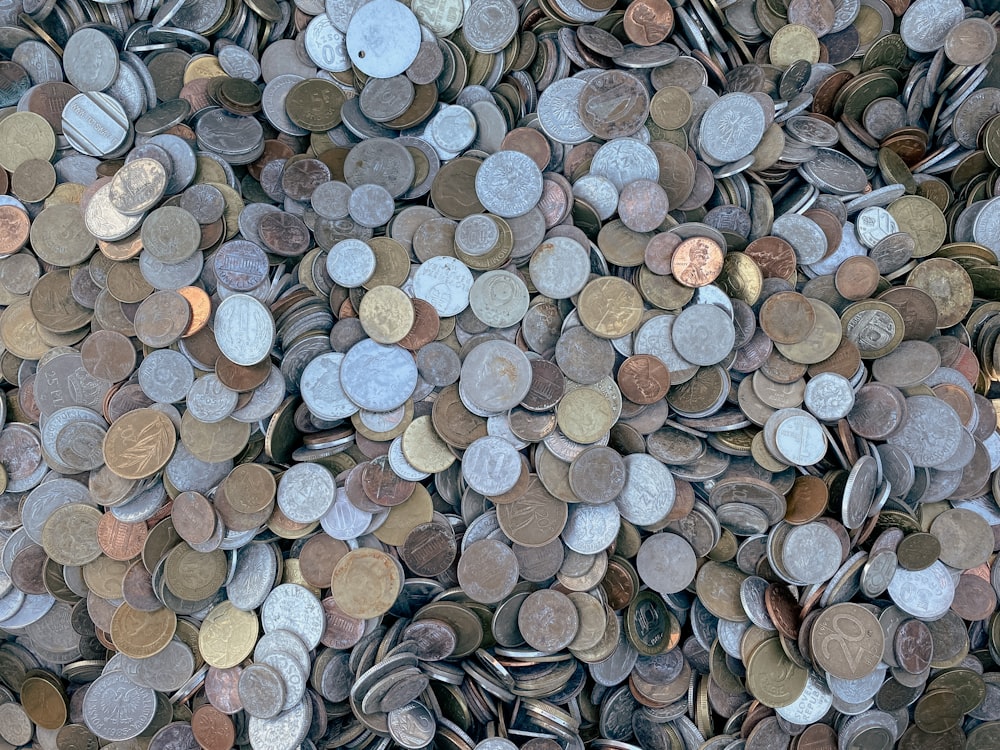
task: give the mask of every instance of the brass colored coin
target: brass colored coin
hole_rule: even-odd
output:
[[[884,646],[884,634],[877,618],[866,609],[855,604],[845,603],[834,605],[823,610],[813,625],[810,634],[810,647],[814,661],[829,673],[846,680],[859,679],[873,673],[882,658]]]
[[[391,608],[402,586],[401,567],[383,551],[361,548],[350,552],[340,559],[333,571],[331,592],[339,607],[350,616],[362,619],[381,616]]]
[[[634,286],[622,279],[614,277],[603,277],[589,281],[580,293],[577,308],[581,323],[594,335],[604,338],[615,339],[629,334],[636,330],[642,320],[643,307],[641,297]]]
[[[557,408],[557,421],[560,429],[569,439],[582,444],[594,443],[607,433],[614,421],[614,415],[607,399],[594,388],[580,387],[564,395]]]
[[[774,342],[782,344],[797,344],[807,340],[816,322],[816,314],[808,298],[796,292],[780,292],[766,299],[760,310],[760,326]]]
[[[22,163],[34,159],[50,161],[55,152],[56,138],[52,128],[43,117],[32,112],[16,112],[0,120],[0,166],[9,172],[15,172]]]
[[[747,688],[752,695],[764,705],[776,708],[787,706],[795,702],[805,690],[809,675],[808,670],[798,666],[786,656],[778,638],[770,638],[756,647],[747,660]]]
[[[255,613],[239,610],[226,600],[214,606],[202,623],[198,635],[198,649],[207,664],[217,669],[229,669],[238,665],[248,657],[256,645],[259,631],[259,622]]]
[[[226,581],[228,566],[225,553],[220,550],[204,553],[194,550],[186,543],[180,543],[167,555],[164,567],[164,582],[173,593],[180,598],[191,601],[200,601],[213,596]]]
[[[176,442],[176,431],[174,425],[166,415],[153,409],[141,408],[129,412],[113,422],[105,436],[103,448],[105,463],[112,472],[125,479],[141,479],[151,476],[164,467],[173,453]]]
[[[382,344],[394,344],[403,339],[412,328],[415,318],[414,307],[409,297],[400,289],[386,285],[380,285],[369,289],[362,299],[358,311],[359,318],[364,329],[370,338]]]
[[[123,602],[116,610],[111,623],[111,636],[118,650],[127,656],[138,659],[144,659],[159,653],[169,644],[175,633],[177,620],[175,613],[165,608],[150,612],[135,609]]]
[[[841,315],[844,337],[854,342],[858,347],[862,359],[875,359],[891,352],[902,341],[905,334],[905,327],[902,317],[895,308],[884,302],[872,300],[855,303],[846,308]]]
[[[455,457],[447,445],[437,433],[430,417],[425,415],[414,419],[402,434],[402,450],[408,462],[417,470],[429,473],[444,471],[455,461]]]
[[[42,545],[50,558],[63,565],[84,565],[98,558],[101,554],[101,547],[98,540],[98,528],[102,516],[101,512],[92,506],[79,503],[71,503],[56,508],[46,520],[42,528]]]
[[[68,717],[68,700],[65,692],[60,684],[55,684],[51,681],[41,676],[32,676],[25,679],[21,684],[20,701],[28,718],[38,726],[48,730],[58,730],[65,724]]]

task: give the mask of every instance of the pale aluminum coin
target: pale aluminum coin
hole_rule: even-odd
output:
[[[677,385],[690,380],[698,372],[698,367],[683,357],[674,346],[672,338],[672,331],[677,315],[664,314],[653,317],[641,326],[635,337],[634,348],[634,354],[652,354],[661,360],[667,367],[670,372],[671,385]]]
[[[812,415],[797,409],[783,410],[776,412],[768,419],[768,423],[774,422],[774,443],[780,458],[790,465],[799,466],[809,466],[821,461],[826,452],[827,446],[826,433]]]
[[[264,634],[254,647],[253,658],[256,660],[269,654],[277,652],[286,652],[304,669],[308,670],[310,666],[310,658],[309,651],[300,637],[291,631],[279,629]]]
[[[662,521],[670,512],[674,505],[676,489],[673,476],[664,464],[647,454],[631,454],[624,457],[626,472],[626,478],[624,486],[614,502],[623,518],[639,526],[649,526]]]
[[[461,463],[462,476],[468,486],[486,497],[501,495],[513,489],[519,479],[522,468],[520,455],[515,447],[504,438],[487,435],[474,440],[464,452]]]
[[[782,552],[783,568],[800,585],[818,584],[828,580],[835,574],[841,565],[842,549],[840,538],[830,527],[822,523],[809,523],[793,527],[784,538]]]
[[[948,32],[965,18],[965,7],[961,0],[916,0],[906,11],[900,23],[899,32],[908,48],[919,53],[927,53],[934,52],[944,46]]]
[[[809,183],[826,193],[838,195],[848,195],[863,192],[867,185],[867,177],[861,166],[850,157],[834,149],[820,148],[813,159],[799,166],[798,171]]]
[[[156,403],[177,403],[184,400],[194,382],[194,369],[189,360],[182,353],[169,349],[154,350],[143,360],[138,369],[138,382],[144,393]]]
[[[323,218],[334,220],[345,219],[349,214],[348,204],[352,189],[349,185],[344,182],[331,180],[318,186],[313,192],[310,198],[311,205],[316,214]]]
[[[418,20],[409,8],[396,0],[373,0],[358,8],[352,17],[346,31],[346,47],[352,63],[366,75],[377,78],[389,78],[404,73],[416,58],[421,42],[421,33]]]
[[[855,398],[854,390],[849,380],[836,373],[830,372],[824,372],[810,378],[806,385],[804,393],[804,405],[818,419],[824,422],[834,422],[846,416],[854,406]]]
[[[111,184],[109,182],[98,189],[89,202],[84,214],[85,223],[88,231],[98,240],[113,241],[125,238],[139,228],[143,220],[142,216],[127,216],[116,210],[110,200]]]
[[[880,207],[873,206],[863,209],[855,218],[855,229],[862,244],[871,249],[880,241],[889,235],[899,231],[899,227],[896,221],[888,211]]]
[[[496,244],[500,239],[500,231],[497,223],[485,214],[471,214],[460,221],[455,229],[455,246],[467,255],[480,256],[487,254]]]
[[[82,92],[100,92],[110,87],[118,76],[120,64],[118,51],[114,42],[104,33],[96,28],[82,28],[73,33],[66,42],[63,54],[64,68],[68,81]]]
[[[528,267],[531,280],[538,292],[552,299],[567,299],[580,292],[590,278],[590,256],[586,249],[578,242],[570,237],[552,236],[537,247],[531,256]]]
[[[348,397],[342,388],[340,379],[341,369],[345,354],[334,352],[328,352],[311,360],[302,373],[300,380],[300,390],[303,400],[311,413],[322,420],[334,421],[348,417],[358,411],[358,407]]]
[[[237,690],[243,709],[248,717],[268,719],[275,717],[282,711],[285,702],[286,686],[283,675],[271,665],[253,663],[244,668],[239,675]]]
[[[487,157],[482,163],[476,173],[475,186],[477,196],[486,210],[503,218],[514,218],[525,214],[534,207],[542,197],[543,181],[541,172],[534,160],[527,155],[516,151],[500,151]]]
[[[641,179],[657,181],[659,177],[659,163],[654,152],[651,148],[635,138],[618,138],[607,142],[598,148],[591,162],[590,173],[605,177],[611,181],[620,194],[627,184]]]
[[[901,425],[887,438],[887,442],[904,450],[909,456],[915,466],[922,467],[933,467],[942,465],[949,461],[957,452],[961,436],[964,429],[957,415],[949,404],[933,396],[917,395],[906,398],[906,415]]]
[[[473,283],[472,273],[467,266],[455,257],[447,256],[433,256],[419,266],[413,276],[413,296],[430,303],[441,318],[458,315],[469,306],[469,296]]]
[[[897,607],[912,616],[929,621],[937,619],[944,615],[951,606],[955,591],[955,583],[947,568],[940,560],[936,560],[927,568],[916,571],[910,571],[898,566],[888,588],[888,593]]]
[[[570,505],[568,519],[561,536],[567,548],[581,554],[592,555],[606,550],[616,539],[621,525],[621,516],[614,502],[597,505],[579,503]]]
[[[132,684],[123,672],[106,672],[90,684],[83,700],[82,711],[83,723],[96,735],[108,741],[125,741],[137,736],[153,721],[158,703],[155,690]]]
[[[252,611],[261,606],[275,583],[275,577],[278,573],[278,556],[272,545],[260,542],[252,542],[240,548],[236,556],[236,563],[229,581],[226,585],[226,596],[235,608],[245,611]]]
[[[310,650],[316,648],[325,629],[325,615],[321,604],[313,593],[301,585],[290,583],[286,583],[273,588],[260,610],[261,625],[265,632],[282,629],[291,631],[301,638]]]
[[[267,719],[250,716],[247,721],[247,732],[250,743],[254,750],[296,750],[303,742],[312,726],[314,708],[312,700],[303,699],[299,704],[273,718]]]
[[[487,54],[499,53],[511,40],[517,32],[519,23],[518,8],[509,0],[475,0],[466,8],[463,19],[463,35],[469,45],[476,51]]]
[[[573,183],[572,190],[573,196],[584,201],[594,209],[601,220],[606,220],[613,216],[618,209],[619,193],[614,184],[608,179],[600,175],[590,173],[581,177]]]
[[[199,421],[205,423],[217,423],[229,416],[235,408],[238,402],[239,394],[222,383],[215,373],[209,373],[197,379],[188,392],[186,403],[188,411]]]
[[[402,450],[402,436],[398,436],[391,441],[388,454],[389,464],[394,473],[405,481],[418,482],[430,476],[430,474],[419,470],[411,465]]]
[[[667,532],[652,534],[643,541],[636,556],[636,569],[642,582],[658,593],[665,595],[674,594],[686,589],[694,579],[697,572],[697,558],[690,544],[681,536]]]
[[[230,77],[254,81],[261,77],[261,69],[258,60],[246,50],[236,44],[227,44],[219,49],[216,53],[220,66]]]
[[[430,744],[434,737],[436,726],[436,721],[428,708],[418,701],[411,701],[410,703],[390,711],[387,716],[387,723],[389,734],[395,743],[409,750],[420,750]]]
[[[699,147],[702,153],[714,160],[723,164],[734,162],[749,155],[760,142],[767,124],[764,111],[758,99],[749,94],[735,92],[724,95],[709,106],[702,117],[699,129]]]
[[[376,256],[370,246],[361,240],[353,238],[349,238],[340,241],[329,250],[326,259],[326,269],[332,280],[338,284],[347,288],[358,288],[371,279],[374,274],[376,266]]]
[[[389,191],[380,185],[374,184],[364,184],[356,187],[353,191],[348,201],[348,208],[351,219],[360,226],[368,228],[374,228],[386,224],[392,217],[395,205],[393,198]]]
[[[335,498],[336,484],[329,470],[316,463],[300,463],[294,465],[283,473],[277,487],[276,499],[279,509],[292,521],[298,523],[311,523],[318,520],[327,513]]]
[[[807,725],[819,722],[826,715],[833,703],[833,696],[823,679],[814,672],[810,670],[805,688],[802,693],[797,699],[787,706],[776,708],[775,712],[782,718],[791,723],[801,725]]]
[[[231,417],[238,421],[251,424],[262,419],[269,417],[278,409],[286,393],[286,382],[284,376],[276,366],[272,365],[267,379],[264,384],[254,390],[249,402],[244,406],[234,411]]]
[[[861,678],[855,679],[844,679],[828,673],[827,682],[829,688],[839,700],[854,704],[860,704],[873,699],[883,684],[888,666],[881,663],[873,672]]]
[[[215,335],[218,346],[223,355],[236,364],[246,366],[255,365],[269,356],[274,343],[275,335],[274,321],[267,307],[255,298],[245,294],[235,294],[224,299],[216,310],[215,317]]]
[[[273,651],[254,658],[254,663],[270,666],[280,674],[285,684],[285,699],[281,706],[282,711],[288,710],[298,704],[305,694],[308,672],[307,668],[301,665],[292,654],[285,651]]]
[[[412,395],[417,384],[417,368],[413,356],[405,349],[395,344],[389,345],[380,344],[370,339],[364,339],[353,346],[346,354],[341,364],[340,382],[346,395],[357,407],[375,411],[390,411],[401,405]]]
[[[476,279],[470,290],[470,306],[477,318],[487,325],[494,328],[506,328],[519,322],[528,310],[530,295],[525,284],[519,276],[504,270],[493,270],[483,274]]]
[[[974,241],[987,247],[1000,257],[1000,196],[986,202],[974,220],[972,232]]]
[[[735,342],[735,328],[731,315],[721,308],[711,304],[689,306],[678,315],[672,326],[671,335],[674,347],[683,358],[692,364],[706,366],[717,364],[725,359],[731,351]]]
[[[587,82],[581,78],[564,78],[554,81],[539,94],[536,112],[540,128],[550,137],[560,143],[568,145],[580,144],[590,139],[592,135],[583,122],[578,113],[580,95]]]
[[[195,672],[195,660],[191,648],[179,640],[175,638],[160,652],[150,657],[137,660],[136,673],[143,686],[167,693],[172,693],[182,688]]]
[[[464,107],[456,105],[443,106],[427,125],[428,134],[436,145],[443,151],[451,153],[459,153],[468,147],[476,137],[477,129],[476,120],[471,111]]]
[[[776,218],[772,225],[771,234],[785,240],[792,245],[799,263],[807,265],[821,261],[827,252],[827,240],[820,227],[812,220],[799,214],[789,213]],[[814,118],[803,118],[812,120]]]
[[[518,405],[530,390],[532,378],[532,368],[527,356],[514,344],[500,340],[488,340],[477,345],[467,354],[461,368],[460,383],[469,389],[464,398],[474,399],[472,405],[489,414],[504,412]]]
[[[63,134],[72,147],[82,153],[96,157],[105,157],[117,151],[125,142],[131,130],[131,123],[123,107],[110,95],[95,90],[78,94],[70,99],[63,108],[62,115]]]

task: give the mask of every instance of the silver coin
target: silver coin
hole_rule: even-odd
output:
[[[278,484],[276,498],[279,507],[290,520],[297,523],[310,523],[318,520],[327,513],[334,500],[336,486],[333,477],[327,469],[317,463],[301,463],[294,465],[284,472]]]
[[[472,274],[466,265],[456,258],[448,256],[436,256],[430,258],[419,266],[413,276],[413,296],[431,304],[440,317],[456,316],[468,307],[470,290],[473,284]]]
[[[626,475],[625,485],[614,502],[623,518],[639,526],[650,526],[663,520],[673,507],[675,498],[675,486],[673,476],[663,463],[646,454],[632,454],[625,457]]]
[[[542,174],[532,158],[525,154],[514,151],[501,151],[487,157],[480,166],[475,178],[476,194],[483,206],[492,213],[505,218],[517,217],[525,214],[535,206],[541,198],[543,190]]]
[[[954,598],[955,584],[945,565],[938,560],[925,569],[913,571],[898,567],[888,587],[888,593],[898,608],[911,615],[928,621],[938,619],[947,612]]]
[[[590,258],[586,249],[577,241],[569,237],[553,236],[538,246],[532,254],[528,267],[533,285],[542,294],[552,299],[566,299],[580,292],[590,278]]]
[[[734,162],[750,154],[762,138],[766,125],[765,114],[759,101],[750,94],[730,93],[721,97],[708,108],[702,118],[699,128],[699,148],[705,156],[723,164]]]
[[[285,702],[286,686],[283,676],[279,671],[270,665],[255,663],[244,668],[238,677],[237,690],[243,709],[249,717],[267,719],[277,716],[282,710]]]
[[[592,135],[583,122],[578,113],[580,96],[587,82],[579,78],[564,78],[555,81],[543,90],[538,98],[537,114],[540,127],[549,136],[560,143],[571,145],[582,143],[590,139]]]
[[[842,547],[840,539],[830,527],[821,523],[808,523],[800,526],[793,527],[784,538],[782,549],[783,566],[787,573],[801,585],[817,584],[829,580],[837,571],[841,565]]]
[[[809,218],[794,213],[781,215],[775,219],[772,226],[771,234],[785,240],[792,245],[799,263],[805,265],[815,263],[822,260],[827,251],[827,240],[819,226]]]
[[[387,724],[390,735],[396,743],[409,750],[419,750],[429,745],[435,734],[436,724],[432,714],[421,702],[413,701],[401,707],[393,709],[388,713]]]
[[[475,390],[466,393],[466,398],[474,398],[473,405],[490,415],[505,412],[519,404],[527,394],[531,386],[532,372],[530,361],[518,347],[505,341],[491,340],[477,345],[467,355],[462,365],[460,381]]]
[[[305,739],[312,725],[313,713],[313,701],[304,699],[299,704],[273,718],[267,719],[256,717],[250,717],[247,722],[247,731],[251,745],[257,750],[297,750]]]
[[[73,33],[65,44],[63,53],[64,69],[70,83],[82,92],[100,92],[110,87],[118,75],[119,69],[119,54],[114,42],[104,33],[96,28],[82,28]]]
[[[808,379],[804,394],[804,402],[807,409],[820,420],[826,422],[834,422],[846,416],[853,407],[855,400],[854,391],[849,380],[840,375],[829,371]]]
[[[123,107],[110,95],[97,91],[88,91],[75,96],[68,101],[62,110],[62,121],[63,133],[71,146],[81,153],[97,157],[106,157],[115,152],[124,144],[131,131],[131,122]]]
[[[965,9],[961,0],[916,0],[905,12],[900,23],[899,32],[908,48],[920,53],[931,53],[943,47],[948,31],[964,19]]]
[[[462,475],[468,486],[486,497],[501,495],[513,489],[520,476],[522,466],[520,455],[515,447],[501,437],[486,436],[475,439],[465,451],[462,458]]]
[[[243,611],[251,611],[261,606],[275,582],[275,577],[278,572],[278,558],[274,549],[270,544],[254,542],[240,548],[236,556],[236,564],[232,575],[226,586],[227,597],[234,606]]]
[[[705,366],[717,364],[725,359],[732,349],[735,341],[735,329],[732,318],[726,311],[712,304],[691,305],[682,311],[674,321],[671,331],[672,342],[679,355],[692,364]]]
[[[270,354],[275,339],[275,326],[269,310],[260,301],[246,294],[235,294],[224,299],[216,310],[215,319],[215,335],[219,348],[226,357],[238,365],[249,366],[259,363]]]
[[[872,206],[862,210],[855,218],[855,230],[861,243],[870,249],[886,237],[899,231],[899,227],[896,221],[888,211],[880,207]]]
[[[408,7],[394,0],[374,0],[357,8],[351,19],[346,32],[346,47],[352,63],[366,75],[378,78],[390,78],[404,73],[416,57],[420,47],[421,37],[420,27],[416,17]]]
[[[262,606],[260,614],[262,627],[265,632],[281,629],[291,631],[301,638],[309,649],[316,648],[325,629],[325,619],[322,606],[314,594],[304,587],[297,584],[286,583],[273,588]]]
[[[611,181],[619,193],[630,183],[640,180],[658,181],[659,175],[659,163],[652,148],[633,138],[618,138],[607,142],[598,148],[591,162],[590,173],[605,177]]]
[[[91,683],[84,698],[82,709],[83,722],[95,735],[109,741],[124,741],[137,736],[149,726],[155,716],[157,705],[155,690],[134,685],[122,672],[111,672],[102,675]]]
[[[697,570],[697,559],[691,546],[683,537],[667,532],[661,532],[650,536],[642,542],[636,557],[636,569],[642,581],[653,590],[664,595],[676,593],[685,589],[694,580]]]
[[[904,450],[916,466],[938,466],[944,464],[955,454],[963,428],[956,413],[947,403],[933,396],[916,395],[906,399],[906,415],[901,425],[888,437],[887,442]]]

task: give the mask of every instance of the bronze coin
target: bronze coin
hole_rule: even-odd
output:
[[[637,404],[651,404],[665,397],[670,386],[670,374],[668,369],[658,357],[648,354],[637,354],[629,357],[620,365],[616,380],[624,397]]]
[[[893,643],[894,655],[900,666],[910,674],[919,674],[929,667],[933,652],[933,642],[930,630],[921,620],[911,619],[902,623],[896,630]]]
[[[117,519],[111,512],[103,514],[97,528],[97,534],[98,542],[105,555],[114,560],[125,561],[130,560],[141,553],[147,537],[147,527],[144,522],[128,523]]]
[[[634,43],[641,46],[652,46],[660,43],[670,36],[674,25],[674,13],[670,4],[665,0],[638,0],[628,5],[623,21],[623,29],[627,37]]]
[[[815,324],[815,312],[807,298],[796,292],[789,291],[776,293],[766,299],[760,309],[759,317],[761,329],[774,341],[781,344],[794,344],[804,341],[809,335]]]
[[[410,571],[421,577],[437,576],[447,570],[455,560],[458,550],[454,532],[450,528],[438,523],[430,522],[413,527],[399,551],[400,558]]]
[[[195,741],[205,750],[226,750],[231,747],[235,741],[236,734],[233,722],[227,715],[211,704],[204,704],[197,709],[191,717],[191,728]]]
[[[384,507],[391,507],[402,504],[413,494],[415,483],[400,478],[391,468],[387,457],[378,457],[367,464],[361,472],[361,482],[365,493],[369,499],[377,505]]]

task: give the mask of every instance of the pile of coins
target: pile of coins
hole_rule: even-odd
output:
[[[0,7],[0,627],[0,736],[5,746],[65,750],[440,748],[447,750],[715,750],[1000,747],[1000,473],[1000,65],[995,4],[973,0],[337,0],[9,0]]]

